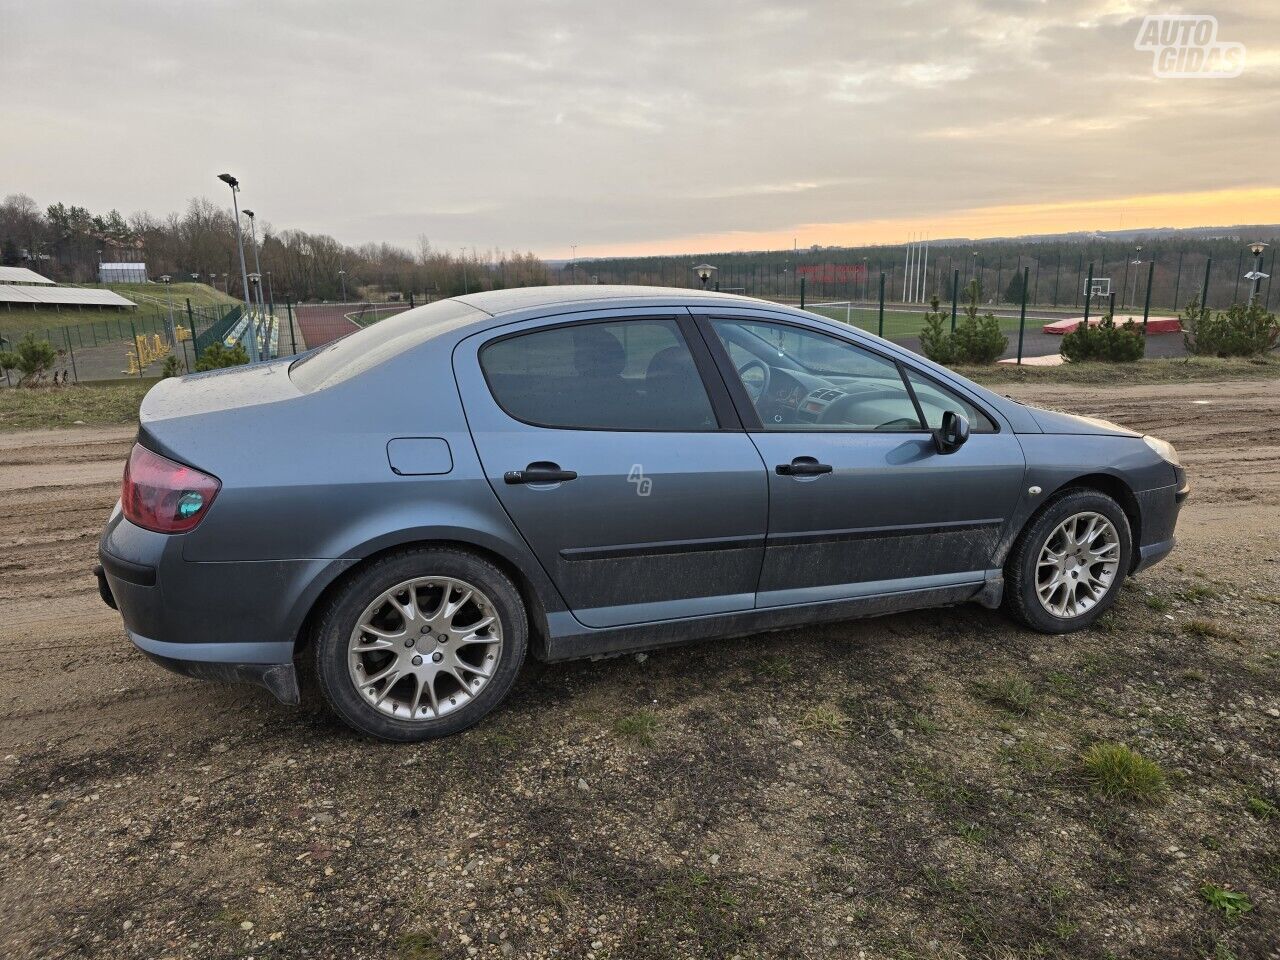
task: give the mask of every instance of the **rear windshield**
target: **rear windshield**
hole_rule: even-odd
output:
[[[290,368],[290,376],[300,390],[311,392],[345,381],[466,322],[486,316],[483,312],[457,300],[442,300],[391,317],[347,335],[296,361]]]

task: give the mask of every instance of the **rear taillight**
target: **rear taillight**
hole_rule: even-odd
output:
[[[147,529],[163,533],[180,533],[192,530],[207,513],[221,486],[219,479],[191,467],[169,460],[136,443],[125,468],[121,499],[123,513],[130,522]]]

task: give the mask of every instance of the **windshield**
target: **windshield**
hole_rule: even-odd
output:
[[[299,389],[310,393],[354,377],[434,337],[487,314],[457,300],[442,300],[394,316],[358,330],[335,341],[300,359],[290,366],[290,376]]]

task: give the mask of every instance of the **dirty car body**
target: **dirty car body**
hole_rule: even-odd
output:
[[[1054,585],[1034,627],[1076,629],[1122,578],[1168,555],[1187,480],[1170,446],[1111,424],[1037,409],[1001,397],[888,341],[809,313],[747,298],[685,290],[595,286],[534,288],[476,294],[409,310],[300,357],[165,380],[143,402],[131,470],[159,485],[206,482],[206,488],[124,492],[173,517],[138,522],[118,503],[101,538],[99,584],[138,648],[170,669],[201,678],[260,682],[286,703],[299,699],[294,667],[325,612],[370,566],[409,549],[472,554],[514,587],[531,654],[550,660],[605,655],[813,622],[973,601],[998,607],[1014,575],[1011,558],[1047,508],[1067,493],[1101,496],[1119,508],[1079,510],[1026,568],[1042,596]],[[367,646],[383,630],[403,637],[427,602],[401,622],[365,610],[366,633],[344,621],[340,629]],[[440,719],[435,681],[419,678],[405,720]],[[1107,572],[1088,553],[1085,514],[1110,527]],[[351,647],[346,654],[357,689],[380,666]],[[363,692],[384,718],[397,719],[393,695],[374,684]],[[490,668],[463,658],[455,701]],[[438,604],[460,599],[468,577],[453,573]],[[521,624],[502,622],[507,651],[524,644]],[[1057,582],[1095,579],[1068,604]],[[486,599],[473,622],[498,607],[513,607]],[[480,629],[479,640],[500,649],[496,633]],[[1061,560],[1068,539],[1079,554]]]

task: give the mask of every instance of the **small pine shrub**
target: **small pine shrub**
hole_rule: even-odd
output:
[[[169,354],[164,361],[161,372],[161,379],[165,379],[180,376],[184,373],[182,361],[181,362],[175,354]]]
[[[925,314],[925,325],[920,337],[922,350],[926,357],[939,363],[989,364],[998,359],[1008,347],[1008,339],[1001,330],[997,318],[990,312],[980,316],[977,309],[982,290],[976,281],[971,281],[966,290],[965,317],[958,324],[954,333],[945,329],[945,316],[936,297],[931,302],[931,310]]]
[[[1275,347],[1280,336],[1280,323],[1275,314],[1268,313],[1261,302],[1236,303],[1214,315],[1194,300],[1183,312],[1180,318],[1184,333],[1184,342],[1189,353],[1200,355],[1223,357],[1240,356],[1244,357],[1263,355]]]
[[[196,372],[200,372],[240,365],[248,363],[248,356],[244,344],[238,343],[233,347],[228,349],[220,342],[214,342],[202,352],[195,365]]]
[[[1111,314],[1106,314],[1095,328],[1082,322],[1072,331],[1064,335],[1060,351],[1065,360],[1075,363],[1090,361],[1115,362],[1133,362],[1141,359],[1145,352],[1144,335],[1140,326],[1131,321],[1117,327]]]

